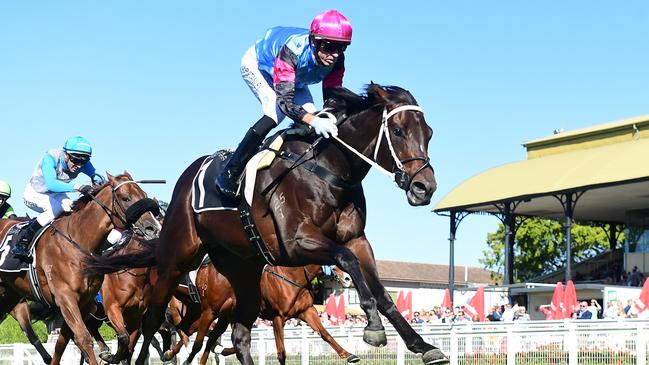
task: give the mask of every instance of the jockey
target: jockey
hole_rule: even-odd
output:
[[[11,196],[11,187],[7,182],[0,180],[0,219],[13,219],[17,217],[11,205],[7,201]]]
[[[23,196],[26,206],[40,213],[37,217],[31,220],[14,238],[12,252],[16,257],[25,262],[31,262],[27,247],[38,230],[53,220],[64,211],[71,211],[72,201],[67,193],[77,191],[87,195],[94,189],[90,186],[70,183],[81,173],[87,175],[95,183],[104,183],[102,175],[96,174],[95,168],[90,161],[92,153],[92,148],[88,140],[79,136],[68,138],[62,149],[52,149],[46,152],[35,168],[27,186],[24,191]],[[114,238],[110,241],[117,242],[120,237]]]
[[[234,198],[237,194],[238,181],[247,162],[255,153],[268,132],[287,116],[294,121],[309,124],[317,134],[327,137],[337,135],[337,127],[331,120],[314,116],[316,109],[308,85],[322,82],[324,100],[329,99],[331,87],[341,87],[345,69],[344,64],[344,52],[352,39],[352,28],[348,19],[336,10],[328,10],[316,16],[312,22],[309,30],[300,28],[276,27],[269,29],[244,55],[241,62],[241,72],[244,80],[261,103],[264,115],[250,128],[216,179],[217,188],[225,195]]]

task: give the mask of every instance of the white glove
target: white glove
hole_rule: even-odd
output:
[[[325,138],[329,138],[329,136],[338,136],[338,131],[335,122],[330,119],[317,117],[310,122],[310,126],[314,129],[316,133],[325,137]]]

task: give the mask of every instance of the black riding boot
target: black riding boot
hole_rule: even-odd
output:
[[[37,231],[42,227],[38,221],[34,218],[24,227],[20,230],[13,239],[14,246],[11,251],[14,256],[20,260],[27,263],[30,263],[34,260],[29,256],[28,247],[29,244],[32,240]]]
[[[275,121],[271,118],[264,115],[260,120],[256,122],[254,126],[250,128],[220,173],[216,178],[216,185],[218,190],[223,194],[234,199],[237,195],[238,181],[246,164],[257,151],[260,144],[272,128],[276,126]]]

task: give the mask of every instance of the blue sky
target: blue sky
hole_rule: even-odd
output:
[[[521,142],[549,135],[556,128],[572,129],[649,113],[649,1],[561,1],[374,1],[370,3],[358,1],[276,1],[272,2],[176,1],[85,1],[1,2],[0,7],[0,124],[3,142],[0,178],[10,182],[15,190],[11,201],[19,213],[28,212],[22,203],[22,190],[37,161],[47,149],[60,146],[71,135],[85,135],[94,145],[93,163],[101,170],[116,174],[126,169],[137,179],[167,179],[166,186],[145,186],[149,194],[168,200],[178,175],[198,156],[236,145],[250,124],[260,116],[260,106],[241,79],[238,69],[242,54],[269,27],[280,25],[307,27],[315,14],[334,7],[349,18],[354,28],[353,44],[348,48],[345,85],[357,92],[369,81],[408,88],[426,111],[426,117],[435,134],[428,150],[440,184],[430,207],[410,208],[403,193],[379,172],[372,172],[365,182],[369,210],[367,232],[377,258],[443,264],[448,262],[448,219],[431,213],[432,206],[463,180],[492,167],[526,158]],[[471,215],[460,224],[456,244],[456,264],[477,266],[488,232],[497,230],[497,218]],[[320,86],[311,88],[317,102],[321,104]]]

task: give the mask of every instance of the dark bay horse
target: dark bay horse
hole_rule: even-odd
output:
[[[95,188],[89,196],[84,196],[75,202],[72,212],[58,218],[48,227],[41,237],[36,248],[35,264],[44,299],[48,304],[59,308],[65,321],[56,345],[52,363],[58,365],[67,342],[74,336],[74,341],[92,365],[97,364],[92,348],[93,344],[91,336],[84,323],[84,318],[95,309],[94,298],[102,282],[102,277],[83,275],[85,258],[97,253],[110,231],[115,227],[124,229],[134,223],[148,234],[155,235],[160,227],[159,223],[150,212],[141,210],[151,206],[145,192],[133,180],[127,172],[115,177],[109,175],[106,183]],[[1,272],[0,278],[17,296],[18,300],[23,297],[33,300],[37,300],[30,288],[29,280],[24,272],[20,273]],[[10,220],[0,220],[0,236],[4,236],[9,228],[18,222]]]
[[[410,351],[421,354],[424,364],[441,364],[449,361],[441,351],[421,338],[400,314],[379,279],[371,246],[365,234],[366,207],[362,184],[372,165],[390,176],[405,193],[408,202],[415,206],[429,204],[436,187],[435,174],[430,164],[427,149],[432,132],[414,98],[406,89],[370,84],[363,97],[345,89],[336,90],[331,112],[338,120],[339,138],[324,139],[313,136],[288,135],[278,157],[269,168],[260,171],[257,177],[251,212],[260,234],[268,248],[271,264],[283,266],[337,265],[351,276],[368,321],[363,338],[372,346],[386,345],[387,340],[379,311],[392,323]],[[249,241],[237,211],[217,210],[195,213],[191,205],[193,180],[206,157],[201,157],[191,164],[180,177],[175,187],[161,233],[156,255],[159,278],[153,290],[152,298],[143,323],[144,345],[136,364],[144,364],[152,336],[164,319],[164,311],[181,277],[197,264],[206,251],[218,270],[227,277],[234,290],[237,303],[232,338],[240,362],[245,365],[254,364],[250,351],[250,330],[259,310],[261,295],[259,284],[265,259]],[[143,256],[131,258],[129,265],[150,264]]]
[[[286,364],[286,353],[284,343],[284,325],[289,318],[298,318],[305,322],[335,350],[339,357],[350,363],[359,362],[359,358],[342,348],[323,326],[317,312],[313,306],[313,298],[310,291],[312,280],[324,273],[321,265],[310,265],[303,267],[285,267],[265,266],[260,283],[262,300],[260,318],[272,320],[279,364]],[[216,343],[217,339],[226,331],[228,323],[233,323],[236,304],[234,292],[227,279],[217,271],[213,265],[209,263],[201,266],[197,273],[196,282],[201,301],[199,310],[194,303],[186,303],[185,317],[173,324],[189,336],[197,332],[195,341],[188,357],[183,364],[191,364],[196,354],[201,350],[204,338],[208,333],[214,320],[218,318],[217,324],[209,335],[209,339],[199,363],[203,365],[207,362],[210,351]],[[335,278],[348,287],[350,283],[344,280],[346,274],[339,269],[334,268]],[[182,345],[180,341],[174,348],[165,354],[164,360],[170,359],[179,352]],[[224,349],[222,354],[226,355],[234,353],[233,349]],[[190,313],[193,309],[201,313]],[[187,324],[185,318],[192,318]]]

